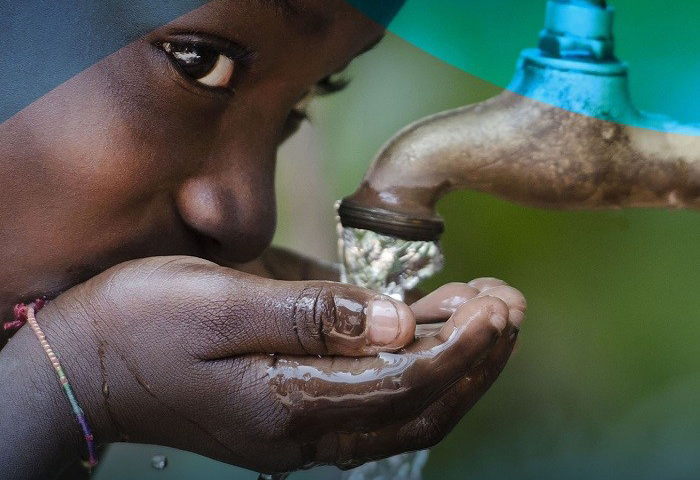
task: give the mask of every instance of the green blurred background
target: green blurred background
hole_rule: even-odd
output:
[[[465,192],[448,195],[438,206],[447,226],[443,241],[447,268],[425,287],[482,276],[497,276],[522,289],[530,306],[518,349],[498,382],[445,440],[432,451],[424,478],[700,478],[700,214],[681,211],[556,212],[519,207],[479,193]],[[520,49],[535,46],[543,22],[545,1],[501,0],[494,2],[410,2],[390,27],[393,32],[378,48],[354,62],[346,75],[353,80],[347,91],[315,101],[310,124],[281,151],[278,177],[280,222],[275,243],[333,260],[336,246],[333,201],[352,192],[383,142],[402,126],[425,115],[492,97],[509,81]],[[640,108],[669,114],[683,121],[700,121],[698,82],[700,75],[700,1],[615,0],[618,56],[630,64],[632,96]],[[109,454],[96,478],[255,478],[254,474],[191,455],[160,448],[119,445]],[[150,455],[166,451],[171,464],[163,472],[149,468]],[[317,471],[291,478],[329,478],[329,471]]]

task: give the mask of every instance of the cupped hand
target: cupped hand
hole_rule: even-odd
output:
[[[289,282],[264,279],[191,257],[159,257],[123,263],[72,289],[50,302],[37,318],[65,366],[100,443],[122,440],[171,446],[263,472],[289,471],[324,463],[347,467],[396,453],[428,447],[438,442],[494,382],[510,355],[526,305],[520,292],[494,279],[480,279],[468,284],[448,284],[410,306],[358,287],[323,281]],[[415,340],[416,324],[443,322],[436,334]]]

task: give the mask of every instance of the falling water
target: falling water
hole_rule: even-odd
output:
[[[371,289],[399,300],[403,300],[406,291],[413,289],[423,280],[437,273],[443,266],[443,257],[437,242],[411,241],[380,234],[367,230],[343,227],[338,218],[338,249],[341,266],[341,281]],[[357,468],[343,472],[343,480],[390,480],[395,479],[418,480],[422,479],[422,470],[428,458],[428,450],[406,453],[374,462],[367,463]],[[261,474],[258,480],[284,480],[289,474],[267,475]]]
[[[403,300],[405,292],[416,287],[420,281],[433,275],[441,269],[443,264],[443,257],[437,242],[411,241],[380,234],[367,230],[343,227],[338,218],[338,248],[341,267],[341,281],[371,289],[390,296],[398,300]],[[422,470],[427,461],[428,451],[407,453],[366,464],[343,473],[343,480],[383,480],[396,479],[421,480]]]
[[[339,240],[339,254],[341,265],[341,281],[371,289],[403,301],[405,292],[416,287],[420,281],[433,275],[442,268],[443,258],[437,242],[415,241],[405,240],[367,230],[343,227],[339,224],[338,228]]]

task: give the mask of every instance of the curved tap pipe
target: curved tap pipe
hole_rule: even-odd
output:
[[[433,209],[438,200],[449,191],[469,189],[491,193],[517,203],[553,208],[684,207],[700,208],[700,137],[657,131],[610,122],[567,111],[505,90],[501,95],[482,103],[439,114],[420,121],[399,132],[380,153],[358,190],[343,202],[344,206],[380,210],[386,218],[413,218],[416,224],[439,221]],[[374,229],[368,224],[359,227]]]
[[[449,191],[471,189],[493,194],[517,203],[559,209],[587,209],[629,207],[681,207],[700,208],[700,128],[680,125],[665,117],[645,114],[637,110],[629,100],[626,65],[612,57],[611,10],[606,7],[573,5],[569,3],[551,2],[548,6],[548,27],[541,35],[540,49],[523,51],[515,76],[508,90],[484,102],[433,115],[404,128],[383,147],[357,191],[342,202],[339,212],[344,224],[410,239],[435,240],[441,233],[441,222],[434,209],[438,200]],[[601,38],[599,25],[590,27],[595,38],[585,58],[580,55],[587,39],[578,37],[575,42],[564,40],[553,47],[552,31],[560,31],[549,16],[562,19],[561,4],[567,13],[577,14],[576,8],[593,9],[610,31],[609,39]],[[576,48],[575,54],[567,55],[567,47]]]

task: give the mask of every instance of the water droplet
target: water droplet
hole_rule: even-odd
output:
[[[156,455],[152,457],[151,461],[151,465],[154,469],[159,470],[163,470],[167,467],[168,461],[166,456],[164,455]]]

